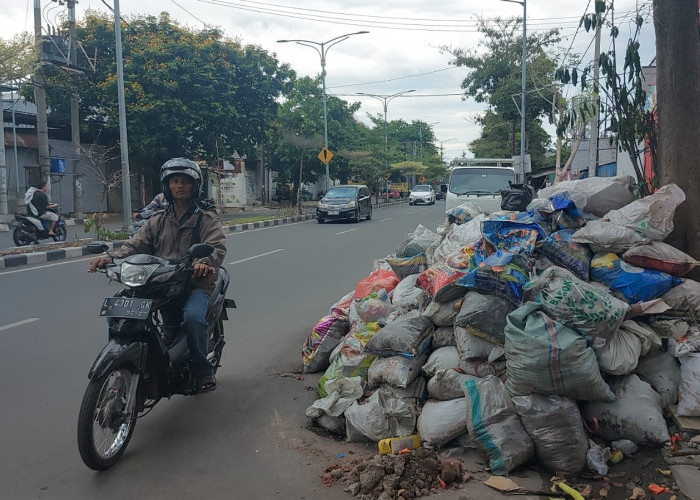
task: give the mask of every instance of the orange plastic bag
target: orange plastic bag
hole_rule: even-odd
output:
[[[370,294],[379,290],[384,289],[388,293],[394,289],[400,281],[397,275],[393,271],[385,269],[378,269],[356,285],[355,292],[353,298],[363,298]]]

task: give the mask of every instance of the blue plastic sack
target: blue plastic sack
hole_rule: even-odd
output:
[[[564,229],[551,234],[537,250],[546,256],[554,263],[569,270],[579,278],[585,281],[589,281],[589,270],[591,257],[591,253],[587,246],[570,241],[575,231],[574,229]]]
[[[481,229],[485,240],[489,242],[495,249],[504,250],[510,253],[522,253],[530,255],[534,252],[535,246],[539,239],[545,239],[547,236],[544,230],[537,224],[531,223],[527,223],[505,220],[487,220],[482,223]]]
[[[524,255],[510,253],[505,251],[499,250],[488,257],[472,271],[459,279],[457,284],[469,288],[476,288],[480,293],[496,295],[506,299],[517,305],[521,303],[523,295],[523,287],[529,280],[529,275],[533,265],[533,260]]]
[[[628,264],[615,253],[599,253],[594,256],[591,262],[590,273],[591,279],[602,282],[623,296],[631,304],[652,300],[659,297],[676,285],[680,284],[683,280],[660,271],[648,270]]]

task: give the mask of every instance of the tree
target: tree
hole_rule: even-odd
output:
[[[135,17],[123,24],[123,51],[127,126],[129,131],[130,158],[135,171],[151,174],[168,158],[176,156],[197,157],[204,160],[231,159],[236,155],[254,155],[258,144],[264,140],[269,123],[277,111],[277,99],[286,91],[294,73],[285,65],[280,65],[275,58],[256,46],[243,46],[239,41],[226,38],[216,29],[198,31],[180,26],[163,13],[158,17]],[[88,72],[82,77],[79,91],[84,141],[93,140],[94,132],[101,131],[106,141],[115,142],[118,137],[117,79],[112,17],[91,11],[77,29],[77,35],[88,53],[98,52],[95,72]],[[51,69],[47,74],[47,95],[54,122],[60,122],[64,128],[68,124],[69,102],[66,98],[67,76],[58,69]]]
[[[24,32],[15,36],[11,40],[0,39],[0,83],[10,83],[19,81],[24,79],[31,74],[36,63],[36,56],[33,36],[28,32]]]
[[[472,97],[476,102],[488,104],[489,110],[511,125],[511,155],[516,154],[515,144],[519,142],[520,112],[514,98],[520,95],[522,75],[521,68],[522,50],[521,19],[496,19],[493,23],[482,18],[478,22],[478,29],[484,36],[479,45],[483,50],[442,47],[456,58],[451,64],[471,70],[462,83],[466,99]],[[533,121],[551,112],[551,90],[556,65],[554,57],[548,50],[560,41],[559,31],[555,29],[540,33],[530,34],[527,39],[527,68],[528,88],[535,90],[528,92],[525,113],[528,131]]]
[[[268,163],[271,169],[277,172],[284,179],[296,179],[298,174],[291,175],[291,172],[298,172],[298,153],[295,147],[285,139],[285,132],[291,132],[301,137],[323,136],[324,125],[323,120],[323,101],[320,80],[307,77],[303,77],[294,80],[279,109],[268,135]],[[329,148],[335,153],[339,151],[360,149],[364,132],[363,128],[353,116],[359,107],[359,103],[350,104],[334,96],[328,96],[327,101],[328,138]],[[305,163],[302,175],[303,182],[316,182],[322,173],[325,173],[325,167],[314,154],[309,162]],[[347,180],[350,174],[348,159],[342,155],[335,155],[329,165],[331,177]]]
[[[512,138],[512,124],[504,120],[502,116],[488,110],[483,116],[477,119],[482,128],[480,137],[470,143],[469,147],[476,158],[500,158],[512,156],[513,146]],[[528,134],[530,146],[528,148],[534,170],[553,164],[552,160],[551,137],[543,128],[540,120],[532,120]]]
[[[675,229],[668,241],[686,251],[696,259],[700,259],[700,219],[697,215],[700,211],[700,193],[698,189],[697,161],[700,156],[700,46],[698,39],[698,13],[696,0],[654,0],[654,23],[656,36],[657,78],[658,148],[661,184],[675,183],[685,191],[686,199],[675,212]]]
[[[601,93],[606,99],[601,102],[600,109],[610,117],[610,142],[626,152],[632,161],[639,186],[643,194],[649,193],[649,186],[645,177],[642,152],[639,147],[640,142],[648,138],[651,147],[652,160],[656,160],[656,126],[652,111],[646,108],[647,98],[640,60],[638,38],[645,19],[639,13],[635,19],[635,31],[627,42],[623,64],[620,72],[618,68],[618,58],[615,43],[610,50],[600,54],[599,64],[604,84],[600,85],[590,77],[594,69],[590,64],[584,68],[572,67],[562,67],[557,70],[557,77],[562,82],[580,86],[585,91],[590,83],[594,95]],[[580,21],[587,31],[595,29],[599,23],[608,23],[613,41],[619,36],[619,28],[608,21],[606,15],[612,11],[612,1],[610,6],[603,0],[596,0],[594,13],[584,15]],[[565,125],[575,129],[575,123],[583,117],[584,121],[589,117],[595,117],[595,103],[585,99],[579,107],[568,111],[558,129],[559,134]]]

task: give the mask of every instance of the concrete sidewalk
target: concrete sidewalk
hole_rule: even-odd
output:
[[[263,228],[304,221],[314,220],[316,201],[304,202],[302,209],[303,215],[283,215],[293,210],[287,207],[264,206],[248,206],[241,209],[228,209],[225,213],[219,214],[226,233],[233,233],[253,229]],[[87,244],[95,238],[88,238],[83,240],[53,243],[22,247],[15,247],[7,249],[0,249],[0,269],[20,266],[37,264],[90,255],[87,251]],[[111,214],[106,214],[107,220],[104,226],[112,231],[123,229],[123,214]],[[270,215],[279,216],[272,219],[236,224],[237,219],[259,216],[263,217]],[[374,209],[404,203],[408,200],[393,200],[373,205]],[[83,225],[84,219],[66,219],[66,225]],[[109,243],[111,249],[120,247],[124,241],[115,241]]]

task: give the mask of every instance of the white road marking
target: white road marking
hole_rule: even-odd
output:
[[[382,219],[377,221],[378,222],[385,222],[390,221],[394,218],[389,217],[389,218]]]
[[[315,223],[315,219],[304,221],[275,225],[266,226],[268,227],[253,228],[245,230],[235,231],[226,233],[226,237],[237,235],[244,235],[248,233],[265,230],[278,228],[300,224],[308,223],[313,221]],[[247,224],[251,225],[254,223],[249,223]]]
[[[40,318],[29,318],[24,320],[13,323],[0,326],[0,331],[3,331],[30,323],[40,320]]]
[[[355,228],[344,231],[340,231],[342,232],[335,233],[335,235],[340,235],[348,233],[356,230],[356,228]]]
[[[230,262],[227,264],[232,265],[233,265],[241,263],[259,258],[279,252],[284,251],[284,249],[277,249],[272,251],[253,256],[243,259],[236,261]]]
[[[88,258],[66,260],[62,262],[58,262],[51,264],[44,265],[28,268],[19,269],[10,271],[6,271],[0,268],[0,276],[10,274],[21,272],[31,271],[44,268],[57,266],[61,265],[70,264],[77,262],[91,260],[96,257],[86,257]]]

